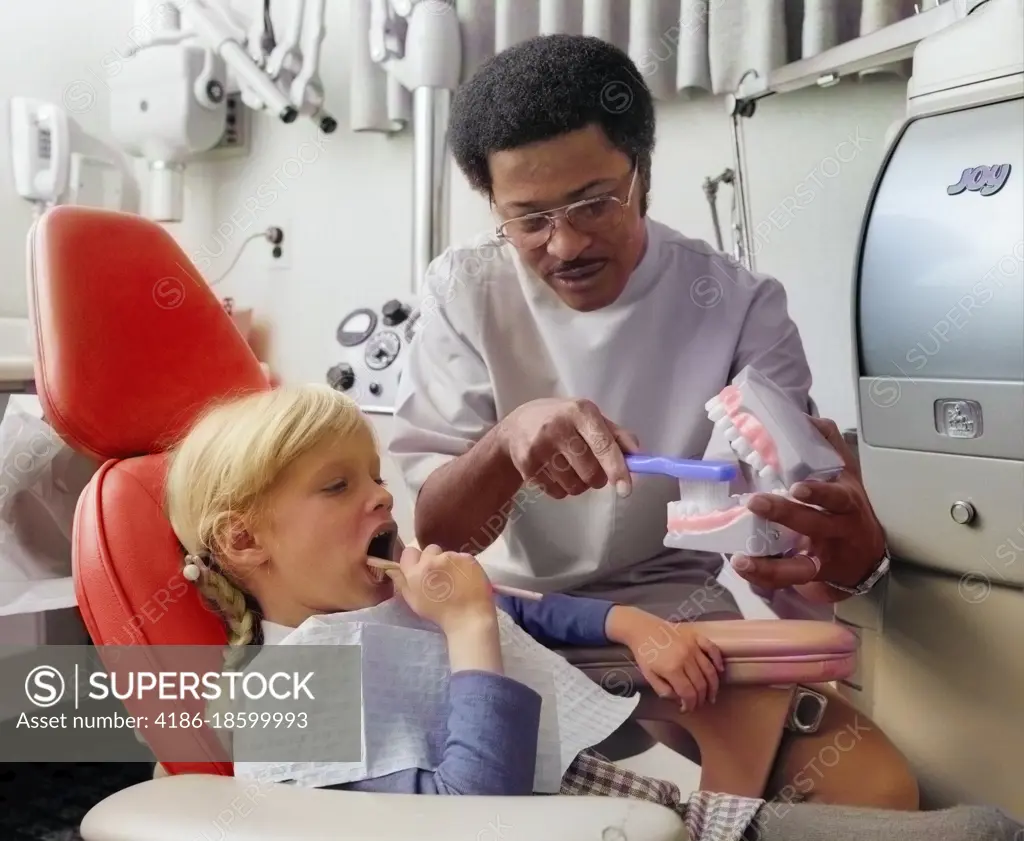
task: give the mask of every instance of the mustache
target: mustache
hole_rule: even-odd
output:
[[[607,261],[603,258],[593,258],[589,259],[579,259],[567,262],[563,262],[558,264],[551,269],[551,274],[556,275],[579,269],[588,268],[593,266],[602,264]]]

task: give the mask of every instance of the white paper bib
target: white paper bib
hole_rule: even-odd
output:
[[[361,705],[363,760],[358,762],[235,762],[235,776],[269,782],[291,780],[305,786],[320,787],[375,778],[406,769],[437,769],[447,736],[449,664],[446,641],[438,627],[419,618],[398,598],[383,604],[360,611],[312,617],[281,641],[280,645],[357,645],[361,647],[362,691]],[[498,610],[500,640],[506,675],[534,689],[542,698],[534,792],[558,793],[563,774],[579,752],[604,740],[626,721],[639,703],[639,695],[621,697],[608,693],[562,657],[536,642],[502,610]],[[234,731],[235,756],[244,756],[247,740],[258,739],[264,756],[268,740],[283,745],[295,740],[329,746],[333,730],[329,717],[321,716],[305,730]],[[354,709],[331,709],[339,720],[356,721]],[[282,747],[276,754],[289,755]]]

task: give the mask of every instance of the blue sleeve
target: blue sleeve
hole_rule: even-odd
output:
[[[523,599],[499,594],[497,598],[498,606],[504,610],[528,633],[536,640],[544,645],[601,646],[609,644],[605,629],[607,616],[614,603],[602,600],[570,596],[563,594],[546,594],[542,600]]]
[[[329,787],[353,791],[422,794],[523,796],[533,794],[541,703],[541,698],[534,690],[508,677],[481,671],[462,671],[452,675],[449,686],[450,710],[448,720],[448,734],[442,760],[436,770],[408,769],[377,778]]]

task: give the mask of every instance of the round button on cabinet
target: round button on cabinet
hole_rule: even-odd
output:
[[[951,506],[950,513],[952,518],[957,524],[966,525],[970,523],[974,520],[976,513],[974,506],[970,502],[958,501]]]

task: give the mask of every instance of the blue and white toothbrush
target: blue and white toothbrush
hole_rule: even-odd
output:
[[[698,460],[639,454],[629,454],[624,457],[630,473],[662,475],[679,479],[680,498],[700,503],[710,510],[729,503],[731,483],[739,474],[739,466],[731,462]]]

